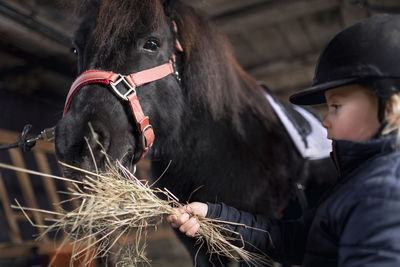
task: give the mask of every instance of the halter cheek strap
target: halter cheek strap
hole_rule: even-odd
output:
[[[141,135],[142,151],[141,155],[138,161],[144,157],[148,152],[154,141],[154,132],[150,123],[149,122],[149,117],[144,115],[143,111],[136,93],[136,87],[161,79],[170,74],[175,74],[172,60],[162,65],[125,76],[108,71],[96,70],[89,70],[84,72],[73,82],[66,99],[63,116],[67,113],[73,98],[79,91],[83,87],[89,84],[95,84],[97,83],[109,86],[116,95],[124,101],[128,101],[138,129]],[[121,92],[118,88],[121,83],[124,85],[125,89],[129,89],[125,92]]]

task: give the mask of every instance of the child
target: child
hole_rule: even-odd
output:
[[[232,228],[243,236],[244,240],[265,252],[276,261],[291,264],[300,264],[304,266],[400,266],[400,154],[399,150],[400,102],[400,15],[377,15],[346,28],[333,38],[320,56],[316,69],[313,87],[292,95],[290,99],[292,103],[305,105],[327,103],[328,112],[322,124],[327,130],[329,139],[333,140],[331,157],[337,169],[339,177],[337,184],[332,188],[314,209],[304,214],[300,219],[290,221],[274,220],[240,211],[223,203],[217,204],[194,202],[179,210],[180,216],[168,216],[167,220],[182,232],[189,236],[194,236],[200,226],[196,218],[189,215],[186,210],[192,214],[245,224],[252,227],[268,230],[272,239],[272,246],[269,236],[263,232],[248,228],[236,226]],[[246,246],[245,249],[254,250],[253,246]]]

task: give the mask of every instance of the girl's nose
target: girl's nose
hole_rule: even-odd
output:
[[[326,115],[322,122],[323,127],[327,129],[329,126],[328,120]]]

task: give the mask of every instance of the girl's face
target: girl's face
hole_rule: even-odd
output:
[[[378,132],[380,125],[378,118],[378,99],[370,88],[356,84],[331,89],[326,91],[325,95],[328,107],[328,112],[322,123],[327,130],[327,138],[333,140],[345,140],[357,142],[363,142],[369,140]]]

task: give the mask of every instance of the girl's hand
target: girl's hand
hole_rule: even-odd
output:
[[[199,202],[193,202],[181,208],[175,209],[178,215],[171,215],[167,217],[167,221],[170,223],[172,227],[177,228],[183,233],[190,237],[195,236],[200,227],[200,223],[196,217],[191,217],[191,215],[197,215],[195,216],[205,217],[207,213],[208,209],[207,204]]]

